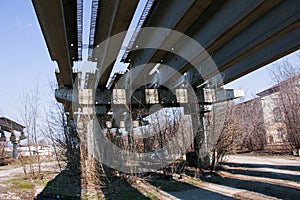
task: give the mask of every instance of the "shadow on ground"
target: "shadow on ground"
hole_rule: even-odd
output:
[[[217,175],[212,176],[214,177],[208,178],[203,178],[204,181],[214,183],[225,186],[240,189],[244,189],[246,190],[255,192],[274,197],[281,199],[298,199],[300,194],[299,190],[283,186],[273,184],[254,181],[242,180],[231,178],[224,177]]]
[[[72,173],[68,170],[64,170],[56,176],[53,180],[49,181],[41,193],[39,193],[35,199],[38,200],[49,200],[58,199],[62,200],[65,199],[69,200],[70,199],[74,200],[81,199],[81,184],[80,173],[76,174]]]
[[[269,168],[276,169],[287,170],[296,171],[300,171],[300,166],[295,166],[279,165],[262,164],[256,164],[240,163],[236,163],[226,162],[224,163],[220,163],[223,165],[227,165],[231,167],[237,167],[254,168]]]
[[[233,174],[245,175],[249,176],[258,177],[273,178],[271,179],[287,180],[297,182],[299,182],[300,184],[300,175],[296,175],[280,173],[276,172],[270,172],[254,171],[246,170],[232,169],[228,169],[224,168],[221,170],[229,172]]]
[[[101,187],[101,190],[105,197],[104,198],[108,200],[151,200],[140,192],[136,189],[131,186],[125,179],[121,178],[116,178],[115,180],[111,180],[111,183],[106,184],[105,186]]]
[[[191,184],[187,183],[179,182],[172,178],[172,176],[166,177],[160,174],[153,173],[144,179],[152,185],[157,187],[166,192],[180,199],[184,200],[188,200],[209,199],[221,199],[225,200],[234,199],[211,191],[199,188]]]

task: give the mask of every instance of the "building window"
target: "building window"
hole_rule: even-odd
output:
[[[269,138],[269,143],[274,143],[274,139],[272,135],[270,135]]]
[[[277,123],[279,123],[283,121],[282,118],[282,116],[281,111],[279,107],[275,107],[273,110],[274,121]]]
[[[284,136],[285,132],[283,128],[279,128],[278,130],[277,128],[277,138],[280,139],[284,138]]]

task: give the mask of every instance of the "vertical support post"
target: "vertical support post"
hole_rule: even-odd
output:
[[[15,135],[13,130],[11,130],[11,133],[10,140],[13,145],[13,152],[12,156],[13,158],[17,158],[17,154],[19,139],[19,138],[15,136],[17,135]]]
[[[208,145],[207,134],[205,126],[205,119],[204,112],[201,112],[200,110],[200,125],[201,131],[203,134],[203,139],[204,151],[207,152],[208,152]]]
[[[194,143],[193,141],[194,145],[193,144],[195,152],[198,152],[200,149],[202,141],[201,138],[201,134],[199,128],[199,119],[197,114],[196,113],[192,113],[191,115],[192,125],[193,133]]]
[[[94,156],[94,143],[93,145],[94,139],[94,120],[92,117],[87,123],[87,155],[89,160],[93,158]]]
[[[18,142],[16,141],[17,142],[13,142],[13,153],[12,157],[15,158],[17,158],[18,154],[17,156],[18,144]]]
[[[208,143],[208,138],[205,126],[205,104],[207,101],[206,97],[204,93],[204,90],[199,88],[200,89],[196,89],[197,97],[198,97],[197,101],[195,100],[193,101],[199,103],[200,110],[195,110],[192,106],[190,109],[191,119],[192,121],[194,141],[194,150],[197,157],[198,164],[200,165],[200,159],[203,159],[204,163],[202,162],[201,161],[201,165],[205,164],[206,166],[209,161],[210,160],[208,150],[209,152]],[[191,101],[190,99],[189,102]]]
[[[126,117],[125,130],[127,131],[128,135],[128,144],[129,150],[130,152],[134,152],[134,138],[133,131],[132,118],[130,112],[129,115],[128,113]]]

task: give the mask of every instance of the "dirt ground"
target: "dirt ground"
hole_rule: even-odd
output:
[[[222,166],[222,170],[214,173],[208,173],[201,178],[202,182],[198,187],[205,190],[204,195],[207,191],[214,192],[204,199],[225,199],[229,198],[240,199],[300,199],[300,158],[291,156],[256,156],[249,154],[251,155],[235,155],[227,156]],[[173,195],[177,195],[180,199],[198,199],[200,191],[195,190],[193,191],[186,191],[183,193],[173,193]],[[224,196],[216,196],[213,194],[219,194]]]
[[[193,178],[193,171],[186,175],[182,176],[172,176],[167,178],[155,173],[142,178],[148,185],[143,185],[144,190],[141,190],[141,182],[139,187],[134,186],[135,190],[133,194],[139,199],[180,199],[187,200],[210,199],[252,199],[256,200],[271,199],[300,199],[300,158],[291,156],[258,156],[249,154],[247,155],[232,155],[227,157],[224,162],[221,170],[216,172],[204,172],[200,178]],[[118,195],[113,196],[105,191],[105,199],[130,199],[133,197],[122,195],[123,191],[117,192]],[[144,191],[151,191],[152,187],[147,186],[155,186],[157,194],[150,196]],[[161,191],[168,195],[168,198],[161,196]],[[118,188],[125,188],[119,184]],[[136,181],[133,184],[138,185]],[[141,194],[145,196],[143,198]]]
[[[26,179],[24,174],[23,167],[17,164],[2,166],[0,168],[0,200],[15,200],[22,199],[20,200],[27,199],[32,199],[43,190],[46,184],[58,174],[58,170],[54,162],[46,162],[41,165],[42,170],[41,175],[42,173],[42,180],[32,180]],[[38,167],[35,163],[32,167]]]
[[[241,189],[265,195],[267,197],[281,199],[300,199],[300,157],[288,156],[264,156],[242,155],[231,155],[233,156],[228,156],[223,164],[223,170],[217,173],[216,179],[204,177],[204,180],[233,188]]]
[[[186,199],[184,200],[212,199],[300,199],[300,157],[286,156],[260,156],[248,154],[249,155],[232,155],[227,157],[224,162],[220,171],[203,173],[199,178],[194,178],[192,172],[179,176],[162,177],[159,173],[155,173],[139,178],[133,178],[129,176],[116,181],[112,184],[100,187],[99,193],[103,195],[81,197],[81,199],[157,199]],[[61,194],[59,199],[80,199],[80,176],[75,180],[66,173],[62,173],[58,175],[54,171],[50,173],[52,168],[47,165],[45,168],[48,172],[47,178],[52,177],[56,177],[49,182],[33,184],[29,186],[25,184],[20,188],[13,188],[13,186],[20,185],[18,177],[22,175],[22,167],[0,166],[0,200],[9,199],[33,199],[35,195],[39,199],[57,199],[57,194]]]

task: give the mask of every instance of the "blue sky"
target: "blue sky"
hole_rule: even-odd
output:
[[[273,79],[272,81],[271,75],[274,70],[276,71],[276,67],[274,66],[274,61],[273,63],[269,64],[242,77],[230,83],[225,86],[227,88],[242,89],[244,90],[246,95],[246,99],[251,99],[256,94],[263,90],[268,88],[275,84]],[[290,54],[276,61],[275,62],[281,62],[281,60],[286,59],[295,66],[300,67],[299,62],[300,64],[300,60],[296,53],[300,51],[298,50],[299,51]]]
[[[38,84],[40,88],[43,105],[49,105],[44,102],[48,102],[54,99],[54,95],[49,89],[49,82],[55,81],[54,72],[57,67],[56,63],[51,61],[47,48],[38,23],[31,1],[27,0],[0,0],[0,21],[1,27],[0,31],[1,35],[0,40],[0,71],[1,69],[0,88],[1,95],[0,102],[0,116],[6,116],[13,119],[20,119],[20,115],[18,109],[21,102],[19,97],[23,93],[32,89]],[[240,89],[244,89],[249,94],[254,94],[272,85],[272,81],[269,76],[268,66],[244,77],[228,85],[227,87]],[[85,29],[89,31],[90,1],[85,0],[84,11],[86,16],[84,25]],[[84,32],[84,43],[88,43],[88,31]],[[297,60],[295,56],[289,59],[293,62]],[[76,66],[80,66],[80,62]]]
[[[16,120],[20,118],[18,109],[20,102],[20,95],[26,91],[30,90],[38,84],[41,90],[41,95],[43,102],[49,99],[49,80],[54,80],[54,71],[56,67],[56,63],[52,62],[49,55],[41,32],[38,23],[31,1],[27,0],[0,0],[0,22],[1,26],[0,33],[1,34],[0,41],[0,68],[1,72],[0,85],[1,96],[0,101],[0,115],[9,117]],[[53,100],[53,95],[50,96]]]

